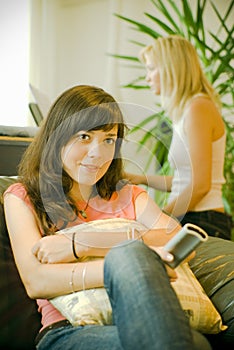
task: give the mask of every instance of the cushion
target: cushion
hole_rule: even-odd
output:
[[[28,297],[17,270],[11,248],[7,229],[5,223],[3,207],[4,206],[0,205],[0,348],[7,349],[22,349],[26,350],[35,349],[34,342],[35,337],[39,329],[41,328],[40,315],[37,310],[36,302]],[[0,178],[0,194],[12,183],[17,180],[11,178]]]
[[[215,237],[209,237],[208,241],[200,245],[197,249],[195,258],[190,261],[189,265],[207,294],[219,312],[224,322],[228,327],[226,331],[221,333],[214,338],[214,342],[215,350],[217,347],[217,343],[220,342],[220,349],[225,342],[225,349],[234,348],[234,242]]]
[[[185,312],[190,322],[191,327],[203,333],[210,334],[216,334],[226,329],[228,327],[222,324],[222,320],[220,315],[207,295],[199,282],[195,276],[187,263],[180,264],[175,270],[177,272],[178,278],[176,281],[171,283],[171,284],[177,295],[180,302],[182,308]]]
[[[177,294],[182,307],[189,319],[191,327],[205,333],[211,334],[220,332],[226,328],[222,323],[222,319],[191,270],[187,263],[177,267],[178,280],[171,284]],[[111,324],[112,320],[111,315],[111,306],[108,299],[108,296],[104,288],[99,288],[90,290],[80,291],[66,295],[57,297],[50,300],[53,305],[74,325],[95,324]],[[126,239],[139,238],[130,236],[132,226],[138,230],[145,230],[145,227],[133,220],[119,219],[108,219],[104,220],[99,220],[79,225],[60,231],[63,234],[74,232],[76,230],[78,239],[86,239],[85,244],[92,245],[96,245],[101,236],[97,237],[91,233],[99,230],[105,236],[106,242],[102,242],[101,247],[106,246],[110,247],[113,242],[118,245],[118,231],[126,230],[126,237],[120,234],[119,243]],[[113,229],[113,233],[108,233]],[[112,236],[116,236],[114,240]],[[84,235],[80,234],[81,231]]]
[[[105,325],[112,324],[112,310],[108,295],[105,288],[97,288],[77,292],[62,296],[56,297],[50,300],[53,305],[75,326],[82,325],[90,325],[94,324],[101,325]],[[121,218],[113,218],[115,219],[98,220],[82,224],[63,230],[59,231],[60,234],[65,234],[74,232],[74,230],[77,232],[76,239],[82,241],[82,244],[93,246],[106,247],[111,247],[117,245],[123,241],[134,238],[132,228],[140,230],[145,229],[145,227],[135,221]],[[79,261],[89,261],[97,258],[83,258]],[[102,232],[101,237],[96,237],[98,236],[92,232]],[[123,234],[120,234],[123,230],[127,232]],[[113,230],[111,234],[109,232]]]

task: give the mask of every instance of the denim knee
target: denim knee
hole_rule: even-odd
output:
[[[165,272],[165,266],[160,257],[156,252],[151,249],[142,242],[137,240],[135,241],[127,241],[117,247],[111,249],[108,253],[105,258],[104,271],[104,277],[105,289],[110,290],[113,283],[121,289],[121,285],[125,290],[125,292],[127,288],[132,288],[132,284],[137,282],[152,278],[152,273],[157,274],[157,266],[162,265],[160,266]]]
[[[132,265],[134,261],[139,261],[143,257],[148,257],[152,256],[159,261],[162,259],[152,250],[141,241],[135,240],[137,241],[125,241],[120,245],[111,249],[105,257],[104,272],[109,273],[111,269],[111,274],[115,275],[117,273],[126,272],[128,269],[130,274],[133,269]],[[135,264],[133,268],[136,268]]]

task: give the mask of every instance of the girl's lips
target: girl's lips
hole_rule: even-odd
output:
[[[101,168],[99,166],[82,164],[83,167],[90,172],[96,172]]]

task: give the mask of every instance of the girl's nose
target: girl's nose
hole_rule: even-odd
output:
[[[91,157],[101,157],[102,153],[102,148],[100,143],[95,141],[94,141],[89,145],[88,156]]]

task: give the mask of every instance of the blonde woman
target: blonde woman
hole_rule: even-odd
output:
[[[222,197],[222,186],[225,181],[223,174],[226,136],[225,131],[225,125],[221,115],[221,105],[219,97],[203,72],[197,53],[193,45],[183,37],[173,35],[166,37],[160,37],[140,52],[140,59],[145,64],[147,72],[146,80],[155,95],[160,95],[162,106],[172,121],[173,135],[168,158],[173,172],[173,176],[126,174],[127,178],[134,184],[144,184],[161,191],[170,192],[169,199],[164,207],[164,211],[178,218],[182,224],[189,222],[194,223],[205,229],[209,235],[230,239],[232,224],[231,217],[225,213]]]

